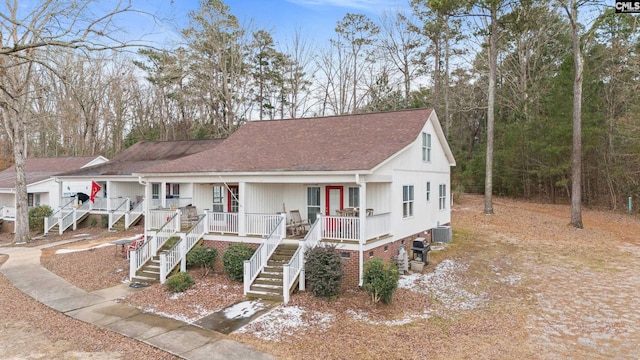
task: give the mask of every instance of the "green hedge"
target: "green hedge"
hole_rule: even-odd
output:
[[[29,218],[29,227],[30,231],[44,231],[44,218],[53,215],[53,210],[47,205],[43,205],[35,207],[30,209],[28,214]]]
[[[187,265],[192,266],[198,266],[205,269],[205,277],[209,271],[214,269],[218,254],[217,249],[213,247],[203,246],[199,246],[190,250],[187,255]]]
[[[166,288],[173,293],[177,293],[182,292],[186,290],[195,284],[195,280],[193,278],[189,273],[185,272],[180,272],[176,274],[169,277],[165,283]]]
[[[381,301],[386,304],[390,304],[392,300],[392,296],[398,286],[399,278],[399,273],[396,265],[389,263],[385,263],[379,259],[372,259],[364,263],[363,287],[369,294],[374,303]]]
[[[325,246],[317,246],[309,250],[305,256],[305,276],[311,291],[316,297],[324,297],[330,299],[340,294],[340,284],[344,274],[341,257],[334,244]]]
[[[255,251],[256,250],[245,244],[239,243],[233,243],[223,252],[223,266],[226,273],[232,281],[243,281],[244,269],[244,261],[249,260]]]

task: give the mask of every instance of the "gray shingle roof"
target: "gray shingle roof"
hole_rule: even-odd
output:
[[[206,140],[159,141],[142,141],[135,144],[105,163],[81,169],[60,174],[61,177],[71,176],[100,176],[104,175],[108,176],[129,175],[151,166],[157,166],[166,162],[178,159],[207,150],[214,148],[223,140],[219,139],[208,139]]]
[[[27,158],[25,168],[27,184],[32,184],[49,178],[63,172],[79,169],[98,157],[96,156],[88,156],[86,157],[65,157],[43,158]],[[7,189],[13,189],[15,186],[15,165],[0,172],[0,188]]]
[[[182,158],[176,161],[171,161],[145,168],[141,173],[186,173],[211,172],[341,171],[364,170],[372,169],[417,139],[433,109],[419,109],[402,111],[284,120],[252,121],[245,124],[215,148]]]

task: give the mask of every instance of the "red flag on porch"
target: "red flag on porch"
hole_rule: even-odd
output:
[[[101,186],[97,183],[94,181],[92,181],[91,189],[90,200],[93,204],[94,203],[95,197],[100,190],[101,190]]]

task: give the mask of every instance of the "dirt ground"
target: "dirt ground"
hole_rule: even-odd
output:
[[[452,216],[454,243],[432,253],[432,262],[423,272],[403,275],[391,305],[375,305],[370,303],[365,293],[358,290],[347,292],[334,301],[318,300],[304,293],[295,294],[288,306],[282,306],[231,335],[232,339],[243,342],[283,359],[355,359],[386,358],[421,359],[428,358],[451,359],[640,359],[640,264],[640,220],[636,215],[583,209],[584,230],[573,229],[569,224],[569,206],[533,203],[494,197],[495,216],[483,215],[483,197],[465,195],[456,198]],[[134,306],[190,321],[237,300],[242,287],[221,280],[223,275],[216,273],[207,277],[197,274],[197,286],[180,296],[172,296],[158,286],[149,287],[126,302]],[[114,255],[114,248],[101,248],[96,250],[58,255],[50,251],[43,253],[43,264],[76,285],[89,289],[103,287],[122,280],[123,261]],[[0,277],[0,305],[1,333],[36,331],[37,339],[14,358],[46,358],[31,355],[42,353],[53,345],[72,350],[75,344],[52,341],[37,321],[25,320],[7,313],[7,304],[20,296],[20,304],[29,304],[32,300],[18,293]],[[108,358],[110,353],[96,345],[96,357],[89,357],[90,352],[78,358]],[[99,259],[102,264],[81,272],[70,270]],[[35,314],[46,310],[32,305],[28,311]],[[0,351],[5,344],[4,335],[0,334]],[[88,333],[95,330],[86,327],[81,330]]]

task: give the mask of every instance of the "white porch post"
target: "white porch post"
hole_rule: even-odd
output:
[[[112,188],[112,182],[110,181],[106,181],[106,189],[103,189],[103,193],[105,196],[107,203],[107,211],[110,212],[111,210],[111,202],[109,196],[109,192],[111,192]],[[111,221],[111,217],[110,220],[108,221]]]
[[[187,241],[186,236],[183,232],[180,236],[181,240],[179,246],[180,246],[179,250],[181,259],[180,266],[180,271],[182,272],[186,272],[187,259],[186,242]]]
[[[146,181],[144,188],[144,215],[145,219],[144,224],[145,224],[144,229],[144,238],[147,239],[148,237],[148,231],[150,223],[149,218],[150,220],[150,211],[152,200],[151,190],[152,186],[151,182]]]
[[[161,204],[162,208],[167,208],[166,203],[167,205],[166,199],[167,195],[166,190],[166,182],[164,181],[160,183],[160,196]]]
[[[363,286],[363,247],[366,241],[366,208],[367,210],[366,201],[366,182],[359,182],[359,248],[359,286]]]
[[[63,186],[62,181],[58,181],[56,178],[55,180],[58,184],[58,197],[57,202],[58,200],[58,205],[62,204],[63,194]],[[55,208],[53,205],[52,208]]]
[[[246,214],[245,205],[246,195],[245,197],[246,191],[246,183],[241,181],[238,185],[238,236],[246,236]]]

